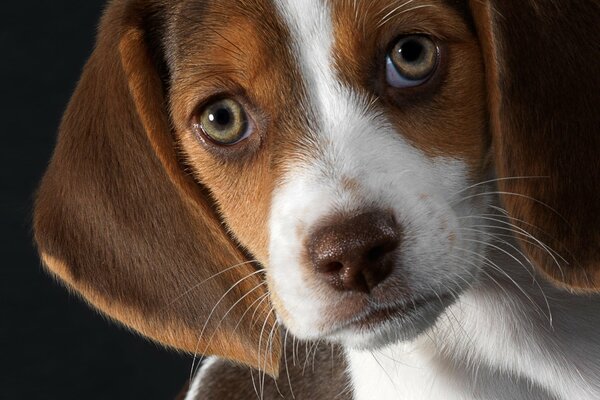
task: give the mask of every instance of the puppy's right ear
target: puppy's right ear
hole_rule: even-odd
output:
[[[508,213],[524,251],[537,267],[558,285],[577,291],[600,292],[600,121],[598,110],[600,103],[600,28],[600,2],[585,0],[469,0],[479,35],[486,65],[495,168],[499,179],[498,184],[502,204]]]
[[[229,234],[206,190],[188,174],[184,173],[177,156],[166,109],[165,80],[168,70],[162,61],[160,40],[174,5],[157,1],[118,1],[111,3],[102,21],[97,44],[64,116],[54,154],[37,196],[34,221],[36,239],[42,259],[49,269],[93,305],[114,319],[163,344],[191,352],[216,355],[257,367],[273,374],[278,370],[279,342],[271,337],[272,358],[266,360],[259,346],[274,325],[263,278]]]

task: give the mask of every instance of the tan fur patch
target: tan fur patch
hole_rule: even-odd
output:
[[[402,6],[402,2],[374,1],[370,2],[331,2],[334,16],[336,66],[343,81],[354,89],[377,99],[374,104],[385,112],[394,123],[398,132],[429,156],[457,157],[466,161],[474,175],[478,173],[488,146],[483,63],[477,40],[469,30],[466,22],[442,1],[411,1]],[[425,34],[433,38],[439,43],[442,53],[437,77],[433,77],[421,87],[405,89],[394,89],[385,83],[385,56],[399,36],[415,33]]]
[[[207,183],[217,202],[225,220],[240,241],[264,264],[268,259],[268,222],[271,195],[275,184],[289,163],[287,155],[298,152],[296,144],[303,133],[302,129],[291,129],[295,119],[299,120],[297,100],[303,89],[293,82],[299,82],[297,68],[292,62],[287,45],[287,32],[266,2],[244,3],[244,9],[239,11],[237,2],[213,3],[206,12],[210,22],[196,32],[191,40],[185,42],[179,53],[190,55],[178,62],[177,78],[171,92],[172,114],[185,157],[199,180]],[[203,145],[190,130],[189,119],[197,106],[216,93],[236,97],[245,105],[254,125],[254,132],[250,138],[232,148],[222,149]]]

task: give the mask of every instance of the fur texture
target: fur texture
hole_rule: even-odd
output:
[[[399,0],[353,1],[305,0],[198,1],[112,0],[101,23],[96,46],[63,119],[55,152],[37,195],[34,229],[41,256],[49,270],[106,315],[165,345],[193,353],[220,357],[202,369],[188,397],[219,398],[254,395],[275,398],[285,385],[296,398],[330,398],[334,392],[360,400],[372,398],[541,399],[594,399],[599,397],[598,289],[600,285],[600,139],[596,109],[600,101],[600,77],[595,60],[600,59],[600,6],[594,1]],[[308,247],[319,229],[369,213],[389,215],[402,237],[390,252],[396,262],[388,275],[367,291],[339,290],[316,268]],[[436,45],[435,66],[424,83],[401,89],[387,84],[386,58],[396,42],[407,35],[424,35]],[[236,101],[247,115],[245,139],[231,145],[219,145],[193,123],[207,106],[222,97]],[[285,360],[297,339],[307,340],[306,361],[313,355],[316,373]],[[257,369],[256,380],[241,379],[241,364]],[[320,341],[341,346],[332,355]],[[331,377],[317,373],[330,364]]]

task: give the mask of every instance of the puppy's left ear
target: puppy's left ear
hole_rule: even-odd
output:
[[[591,0],[469,0],[485,58],[496,171],[500,180],[498,184],[504,206],[521,233],[516,234],[530,259],[556,283],[578,290],[600,290],[600,2]],[[536,238],[525,236],[528,231]]]
[[[279,345],[275,319],[270,310],[264,279],[220,218],[217,205],[205,188],[188,174],[177,156],[175,139],[170,126],[166,85],[170,84],[165,59],[161,54],[166,28],[177,2],[157,0],[115,0],[110,3],[101,23],[96,46],[63,118],[55,151],[38,193],[34,218],[35,236],[41,256],[49,270],[100,311],[140,333],[163,344],[193,353],[214,355],[250,365],[274,374],[278,371]]]

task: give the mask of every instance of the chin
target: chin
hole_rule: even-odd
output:
[[[369,314],[366,318],[359,319],[327,336],[329,341],[339,344],[348,349],[373,351],[381,349],[397,343],[411,341],[433,328],[445,309],[454,302],[454,297],[444,297],[442,301],[430,302],[412,307],[400,307],[393,311],[385,310],[386,317],[381,317],[380,313]]]

